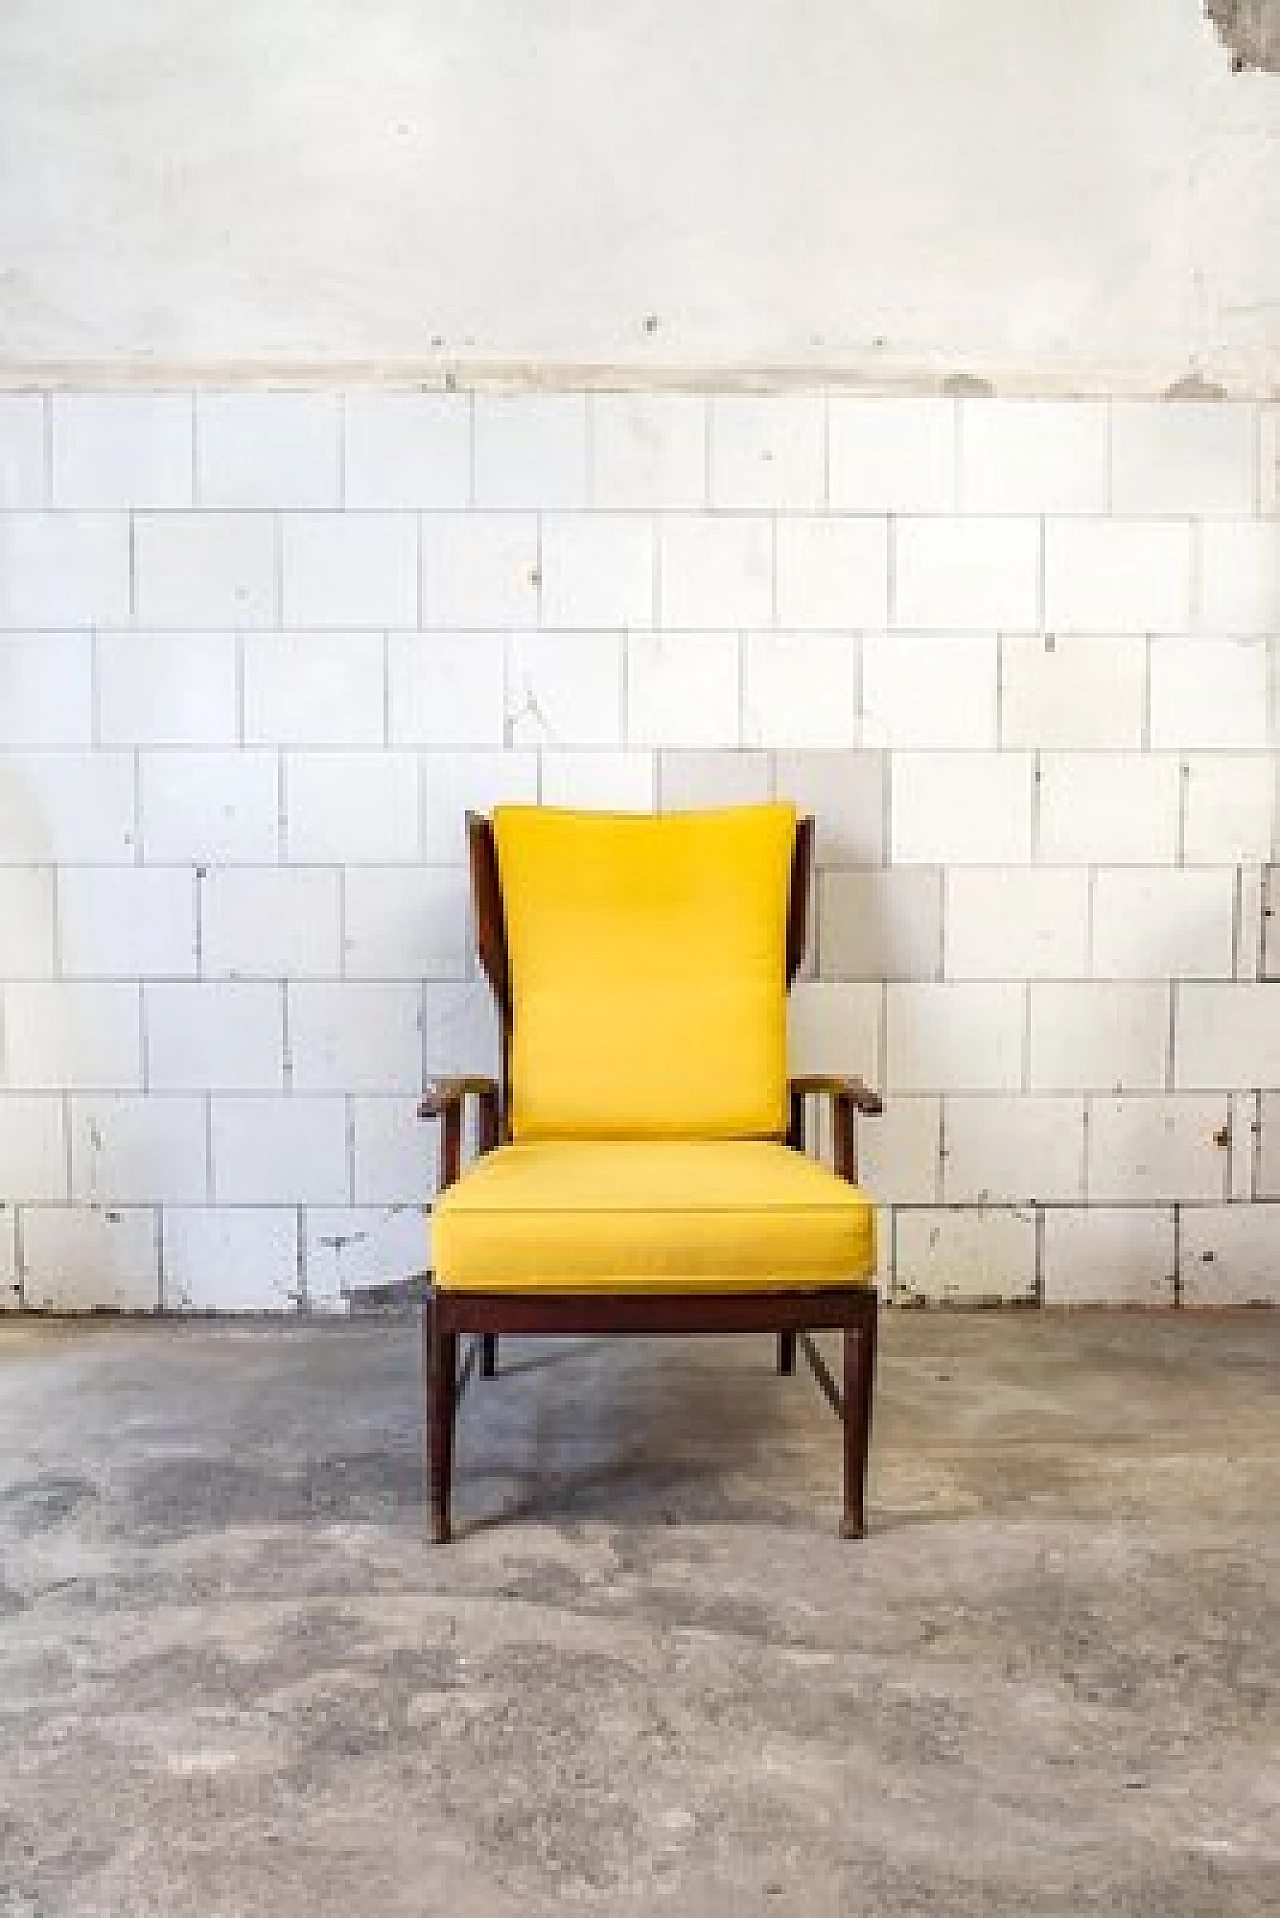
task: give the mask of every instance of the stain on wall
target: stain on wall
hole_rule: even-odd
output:
[[[1232,67],[1237,72],[1249,69],[1280,73],[1280,0],[1206,0],[1205,12],[1232,55]]]

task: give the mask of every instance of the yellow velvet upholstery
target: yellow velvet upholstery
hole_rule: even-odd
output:
[[[537,1140],[507,1145],[477,1160],[437,1202],[433,1227],[434,1282],[443,1289],[510,1292],[737,1291],[869,1282],[876,1264],[874,1207],[863,1193],[823,1166],[786,1146],[762,1140]]]
[[[661,817],[580,813],[533,807],[498,807],[492,815],[512,987],[511,1132],[515,1141],[558,1138],[763,1138],[783,1136],[786,1128],[785,950],[789,879],[796,827],[795,808],[781,804]]]

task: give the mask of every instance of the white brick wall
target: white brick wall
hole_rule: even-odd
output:
[[[497,1029],[471,946],[463,811],[505,800],[649,809],[789,796],[818,816],[809,951],[790,1009],[794,1068],[856,1070],[887,1089],[886,1120],[862,1126],[862,1178],[882,1209],[882,1277],[902,1296],[1194,1304],[1274,1298],[1280,1190],[1276,695],[1280,586],[1275,405],[869,397],[812,393],[430,393],[332,390],[72,393],[0,396],[0,1155],[6,1178],[0,1304],[154,1310],[341,1309],[349,1290],[421,1270],[436,1146],[414,1111],[422,1071],[494,1068]]]

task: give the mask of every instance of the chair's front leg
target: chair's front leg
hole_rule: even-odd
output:
[[[780,1375],[792,1376],[795,1371],[796,1336],[793,1331],[782,1331],[777,1336],[777,1370]]]
[[[453,1439],[455,1416],[458,1334],[454,1331],[442,1331],[438,1308],[433,1307],[430,1317],[429,1379],[430,1433],[430,1476],[433,1542],[447,1543],[451,1535],[451,1484]]]
[[[492,1378],[496,1376],[497,1364],[497,1334],[487,1333],[481,1336],[480,1376],[484,1378]]]
[[[865,1530],[864,1498],[871,1425],[877,1334],[877,1298],[870,1287],[857,1324],[846,1325],[843,1334],[843,1514],[840,1533],[846,1538],[862,1538]]]

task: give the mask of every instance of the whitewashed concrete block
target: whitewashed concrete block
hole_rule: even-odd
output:
[[[1052,864],[1173,864],[1177,854],[1180,799],[1180,771],[1174,755],[1103,753],[1044,753],[1040,762],[1038,858]]]
[[[754,631],[745,636],[742,736],[744,745],[790,749],[851,747],[858,743],[860,727],[860,641],[846,633]]]
[[[1275,827],[1276,769],[1273,757],[1254,753],[1227,755],[1196,753],[1189,757],[1184,776],[1183,848],[1186,861],[1265,864],[1271,857]]]
[[[695,750],[676,749],[660,752],[658,760],[658,790],[660,811],[669,812],[766,803],[773,795],[773,772],[769,755],[762,751]]]
[[[43,979],[53,974],[55,946],[54,869],[40,866],[0,867],[0,979]]]
[[[275,526],[271,515],[248,512],[137,514],[134,520],[134,559],[137,620],[143,627],[214,629],[267,627],[274,623],[276,606]],[[121,624],[120,616],[99,616],[98,624]]]
[[[1269,983],[1218,984],[1189,982],[1178,987],[1175,1041],[1175,1086],[1184,1089],[1280,1089],[1280,997]]]
[[[1144,743],[1147,676],[1147,646],[1140,636],[1062,638],[1044,636],[1008,636],[1001,640],[1001,742],[1005,747],[1064,749],[1140,749]]]
[[[422,987],[422,1067],[428,1077],[456,1074],[483,1074],[497,1076],[499,1045],[497,1017],[488,983],[452,984],[429,982]]]
[[[773,614],[773,554],[770,521],[761,515],[686,515],[665,516],[659,526],[659,622],[669,629],[745,627],[770,624]]]
[[[286,1312],[296,1307],[301,1296],[297,1211],[291,1207],[169,1207],[164,1211],[162,1237],[162,1299],[167,1312],[232,1313]]]
[[[856,1137],[860,1185],[881,1204],[934,1204],[940,1199],[941,1101],[936,1097],[898,1097],[887,1103],[883,1114],[876,1119],[859,1119]]]
[[[541,538],[541,621],[549,627],[575,629],[650,625],[655,617],[655,536],[651,520],[635,514],[548,515],[543,518]]]
[[[471,943],[469,927],[469,892],[466,873],[461,866],[441,867],[350,868],[345,877],[344,954],[346,977],[365,979],[461,979],[467,975]]]
[[[974,517],[901,518],[895,527],[895,625],[906,629],[961,630],[1029,629],[1039,624],[1040,524],[1033,518],[984,518]]]
[[[341,969],[340,930],[340,879],[337,871],[320,868],[231,867],[210,869],[200,882],[202,970],[211,979],[280,979],[311,976],[336,977]]]
[[[1231,978],[1233,967],[1233,925],[1235,910],[1235,872],[1230,868],[1101,869],[1095,879],[1093,927],[1093,972],[1098,978]]]
[[[159,752],[143,752],[139,762],[140,809],[144,858],[153,863],[274,863],[279,850],[279,773],[276,753],[265,751],[215,751]]]
[[[616,751],[589,750],[585,751],[544,751],[541,758],[540,797],[543,805],[630,812],[650,812],[656,808],[656,755],[649,751],[636,750]]]
[[[1234,961],[1234,977],[1238,980],[1274,979],[1280,970],[1277,964],[1277,924],[1275,912],[1268,896],[1267,882],[1274,877],[1275,868],[1264,869],[1254,866],[1239,868],[1236,874]]]
[[[1113,985],[1069,982],[1031,984],[1030,1049],[1028,1083],[1033,1091],[1090,1091],[1119,1093],[1160,1090],[1166,1085],[1170,1037],[1170,989],[1168,984]]]
[[[1182,1202],[1216,1202],[1227,1198],[1229,1105],[1225,1096],[1149,1095],[1091,1100],[1089,1117],[1088,1198],[1100,1204]]]
[[[155,1213],[149,1209],[58,1208],[30,1208],[23,1213],[23,1298],[28,1309],[71,1313],[99,1309],[150,1313],[159,1307],[158,1233]]]
[[[1044,622],[1049,631],[1101,634],[1187,631],[1190,620],[1191,568],[1190,525],[1177,521],[1049,518],[1045,530],[1045,589]]]
[[[975,634],[921,635],[897,632],[867,634],[862,641],[862,739],[867,746],[907,749],[994,749],[997,744],[998,660],[996,636]]]
[[[1261,1094],[1252,1093],[1235,1093],[1230,1098],[1229,1159],[1227,1198],[1233,1203],[1250,1203],[1257,1195],[1261,1132]]]
[[[498,395],[479,393],[474,398],[474,498],[480,508],[544,507],[577,508],[587,504],[586,397],[582,393]]]
[[[438,1126],[425,1124],[417,1115],[418,1098],[358,1097],[351,1101],[355,1201],[357,1205],[427,1205],[438,1186]]]
[[[418,762],[407,752],[314,752],[290,753],[285,768],[287,857],[294,863],[393,863],[417,861],[419,841]]]
[[[891,760],[891,849],[894,864],[1021,864],[1031,857],[1033,761],[1027,753],[901,752]]]
[[[418,621],[419,573],[417,522],[411,514],[386,512],[336,513],[285,514],[282,529],[282,615],[285,626],[308,628],[356,628],[417,627]]]
[[[1174,1300],[1176,1262],[1173,1215],[1170,1208],[1106,1207],[1048,1209],[1044,1215],[1043,1258],[1043,1293],[1045,1305],[1170,1306]]]
[[[51,1091],[130,1090],[141,1084],[141,1055],[139,990],[136,984],[68,982],[8,982],[3,989],[5,1082],[10,1089]]]
[[[1266,635],[1280,631],[1280,530],[1266,520],[1209,520],[1200,529],[1200,585],[1198,623],[1203,631],[1216,635]]]
[[[22,1291],[17,1251],[16,1232],[17,1212],[10,1206],[0,1213],[0,1311],[18,1311],[22,1305]]]
[[[1280,1303],[1280,1205],[1259,1204],[1247,1206],[1184,1207],[1181,1216],[1180,1265],[1180,1295],[1182,1303],[1193,1307]]]
[[[392,745],[501,745],[504,739],[506,672],[504,637],[497,633],[391,633],[388,642],[388,722]]]
[[[885,626],[888,616],[888,524],[886,518],[825,516],[788,513],[779,516],[776,527],[776,601],[778,622],[785,628],[879,629]]]
[[[450,393],[369,391],[350,392],[345,399],[344,446],[344,504],[351,509],[464,507],[469,503],[471,480],[471,405],[469,395]]]
[[[325,392],[199,392],[196,397],[196,481],[199,504],[217,508],[331,508],[340,505],[342,409],[340,397]]]
[[[465,817],[467,810],[486,813],[499,803],[536,803],[538,796],[538,757],[534,751],[470,752],[435,751],[423,758],[421,769],[421,855],[424,861],[465,865],[467,861]]]
[[[890,1092],[996,1092],[1017,1090],[1021,1084],[1026,989],[1019,984],[980,984],[890,983],[886,989],[886,1085]]]
[[[707,503],[707,402],[701,395],[600,393],[590,396],[592,499],[597,508],[699,508]]]
[[[267,983],[154,983],[144,986],[147,1082],[150,1091],[199,1091],[268,1092],[282,1089],[284,1009],[280,987]]]
[[[129,519],[126,513],[90,512],[15,512],[0,514],[0,628],[49,629],[125,623],[130,615]]]
[[[92,641],[89,633],[59,632],[0,635],[0,748],[87,746],[93,737],[93,678]]]
[[[0,864],[53,862],[122,864],[133,860],[136,841],[136,798],[134,760],[131,752],[56,752],[8,753],[0,756]]]
[[[135,633],[102,631],[95,635],[99,739],[107,746],[181,746],[212,747],[235,744],[239,729],[236,636],[232,633]]]
[[[818,875],[819,970],[823,978],[873,980],[935,980],[940,977],[942,952],[942,874],[934,868],[923,867],[898,870],[827,870]]]
[[[1280,404],[1262,407],[1260,425],[1260,510],[1264,515],[1275,516],[1280,513]]]
[[[884,991],[881,985],[800,981],[794,986],[788,1000],[788,1067],[791,1074],[820,1073],[862,1076],[873,1087],[883,1083],[881,1033]]]
[[[130,1095],[75,1097],[70,1101],[71,1164],[71,1195],[74,1205],[202,1204],[206,1196],[208,1168],[205,1102],[203,1098]]]
[[[1150,677],[1150,731],[1152,748],[1267,748],[1269,735],[1270,647],[1265,640],[1182,639],[1156,639],[1151,646]]]
[[[737,746],[739,737],[740,644],[737,633],[692,632],[688,633],[631,633],[626,644],[627,742],[636,746],[727,748]]]
[[[1112,510],[1117,514],[1246,514],[1252,510],[1254,491],[1253,408],[1238,403],[1179,401],[1115,401],[1112,407]]]
[[[803,394],[772,395],[732,394],[714,396],[710,401],[710,499],[713,507],[793,509],[820,506],[825,502],[826,402],[819,396]]]
[[[375,631],[327,632],[247,634],[243,652],[244,738],[249,745],[382,745],[384,735],[386,701],[383,636]]]
[[[425,514],[421,522],[421,576],[422,626],[466,630],[537,625],[540,599],[539,527],[536,515],[519,513]]]
[[[62,508],[190,507],[192,503],[192,398],[185,393],[56,393],[50,398],[52,505]]]
[[[829,504],[834,508],[864,512],[947,513],[955,507],[955,402],[947,399],[832,397],[829,402]]]
[[[1088,971],[1088,874],[1084,869],[984,868],[953,869],[946,876],[946,941],[944,971],[947,979],[1016,979],[1085,977]]]
[[[815,820],[815,856],[817,867],[876,866],[883,862],[885,850],[885,819],[887,795],[886,756],[876,751],[805,751],[777,753],[775,780],[777,797],[794,801],[800,814],[811,813]]]
[[[512,744],[520,747],[551,746],[605,747],[621,745],[623,733],[623,641],[620,634],[605,632],[575,633],[520,633],[512,636],[509,644],[506,719]]]
[[[288,988],[289,1047],[294,1088],[298,1093],[337,1092],[388,1094],[420,1091],[422,1079],[421,1008],[419,987],[410,983],[335,982],[291,982]]]
[[[1079,1097],[1009,1096],[952,1096],[946,1100],[944,1116],[943,1197],[947,1204],[1071,1204],[1084,1198],[1085,1140],[1084,1101]]]
[[[0,510],[40,509],[46,505],[45,468],[45,401],[39,394],[0,394]]]
[[[1031,1209],[899,1209],[895,1216],[895,1293],[899,1298],[976,1303],[1032,1300],[1036,1293],[1036,1219]]]
[[[1259,1102],[1260,1133],[1258,1155],[1258,1195],[1265,1199],[1280,1199],[1280,1093],[1264,1093]]]
[[[58,1093],[38,1095],[5,1095],[0,1098],[0,1163],[4,1168],[4,1205],[9,1208],[18,1205],[59,1205],[68,1202],[68,1154],[63,1122],[64,1102]]]
[[[351,1300],[370,1288],[402,1284],[428,1270],[429,1244],[427,1228],[419,1207],[394,1205],[375,1208],[318,1208],[308,1211],[306,1222],[307,1303],[310,1310],[337,1313],[347,1311]]]
[[[190,869],[131,867],[64,867],[59,871],[57,889],[59,961],[65,978],[129,979],[194,977],[196,968],[195,881]]]
[[[1109,507],[1109,428],[1107,404],[1099,401],[975,399],[959,403],[959,507],[962,512],[993,514],[1022,513],[1103,514]]]
[[[214,1097],[211,1108],[211,1146],[215,1203],[239,1205],[305,1205],[346,1204],[349,1196],[349,1162],[346,1102],[340,1097],[293,1097]]]

